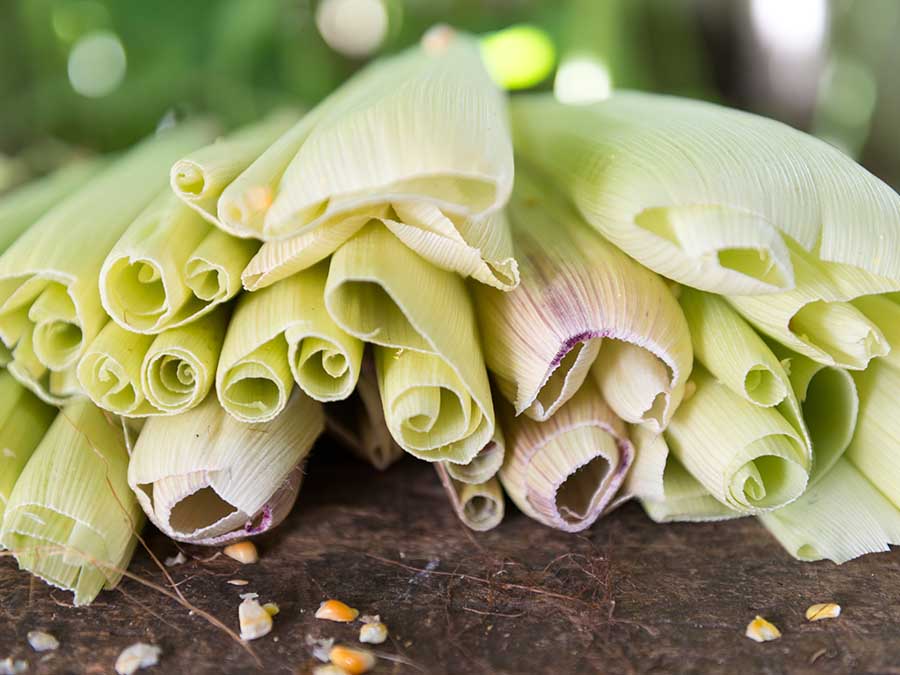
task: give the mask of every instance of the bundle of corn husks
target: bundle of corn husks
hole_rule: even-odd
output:
[[[382,470],[406,453],[433,464],[458,516],[473,529],[492,529],[504,516],[504,491],[527,516],[554,528],[579,532],[626,499],[638,498],[654,520],[711,520],[753,515],[797,558],[843,561],[900,541],[900,197],[835,149],[778,123],[704,103],[624,91],[591,106],[565,106],[542,94],[508,98],[492,82],[473,37],[438,28],[407,52],[372,63],[305,116],[286,111],[223,136],[210,121],[183,122],[116,158],[78,164],[4,197],[0,209],[0,393],[0,541],[27,570],[87,602],[122,577],[144,517],[179,541],[214,545],[268,531],[287,515],[299,492],[305,458],[324,429]]]

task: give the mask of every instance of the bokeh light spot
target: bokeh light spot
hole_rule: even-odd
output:
[[[498,85],[508,89],[523,89],[537,85],[550,75],[555,64],[556,56],[554,44],[546,32],[537,27],[529,25],[517,25],[486,35],[481,41],[482,56],[492,77]]]
[[[108,95],[118,87],[124,78],[127,66],[125,50],[120,40],[115,34],[105,31],[97,31],[84,36],[73,46],[68,59],[68,76],[73,89],[84,97],[97,98]]]
[[[612,89],[612,80],[609,70],[603,62],[594,58],[573,58],[561,64],[557,72],[554,82],[554,94],[560,102],[572,104],[581,104],[599,101],[608,97]]]
[[[388,14],[383,0],[322,0],[317,9],[316,16],[316,24],[325,42],[334,50],[346,56],[357,58],[368,56],[380,46],[386,36],[388,28]]]

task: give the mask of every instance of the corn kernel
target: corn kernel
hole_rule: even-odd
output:
[[[313,669],[313,675],[350,675],[347,671],[340,667],[329,663],[330,664],[320,665]]]
[[[263,608],[269,615],[274,617],[276,615],[280,612],[280,607],[275,602],[269,602],[262,605]]]
[[[253,564],[258,562],[259,558],[257,550],[254,544],[249,541],[244,541],[224,547],[223,552],[227,556],[243,564]]]
[[[388,636],[388,630],[386,625],[381,622],[367,622],[360,628],[359,641],[363,643],[378,644],[384,643]]]
[[[781,637],[781,632],[776,626],[762,617],[758,615],[748,625],[746,629],[745,636],[757,642],[762,642],[774,640]]]
[[[338,600],[330,599],[322,603],[316,612],[315,618],[339,622],[353,622],[359,615],[359,611]]]
[[[805,616],[808,621],[816,621],[824,619],[835,618],[841,615],[841,606],[835,603],[818,603],[810,606],[806,611]]]
[[[55,636],[43,631],[30,631],[27,635],[27,640],[34,651],[39,652],[43,652],[56,650],[59,646],[59,642]]]
[[[340,645],[336,645],[330,650],[329,657],[333,664],[341,668],[351,675],[361,675],[371,670],[375,666],[376,660],[374,655],[367,650]]]
[[[121,652],[115,663],[115,670],[120,675],[132,675],[136,672],[141,669],[149,668],[158,664],[162,649],[156,646],[138,642],[129,646]]]
[[[239,607],[239,623],[241,631],[240,637],[245,640],[253,640],[264,636],[270,632],[273,626],[272,616],[259,604],[256,594],[250,593],[243,596],[243,600]]]

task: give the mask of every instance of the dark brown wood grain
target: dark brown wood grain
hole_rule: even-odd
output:
[[[359,627],[316,621],[312,615],[322,599],[336,596],[365,613],[380,613],[392,635],[380,651],[399,660],[381,660],[374,673],[883,673],[900,672],[900,556],[896,553],[876,555],[838,567],[829,563],[803,564],[792,561],[753,519],[717,524],[655,526],[630,504],[577,537],[543,528],[510,508],[506,521],[492,533],[473,534],[457,523],[431,467],[408,458],[383,475],[326,447],[317,454],[295,512],[279,530],[260,540],[261,562],[244,567],[222,556],[206,561],[215,550],[184,546],[189,563],[169,569],[187,599],[236,629],[239,594],[250,591],[281,605],[272,634],[250,644],[268,673],[309,673],[314,664],[304,640],[309,635],[354,642]],[[160,664],[148,674],[255,673],[254,660],[228,636],[158,592],[127,579],[117,591],[104,592],[90,608],[71,609],[69,596],[18,572],[10,558],[0,559],[0,655],[29,659],[32,673],[109,673],[120,649],[138,640],[159,644],[164,651]],[[745,626],[758,612],[777,624],[784,634],[778,641],[758,645],[743,636]],[[26,646],[27,631],[40,628],[54,633],[62,643],[59,651],[43,660]],[[845,610],[838,620],[807,623],[802,615],[809,603],[836,600]],[[145,552],[138,553],[131,570],[158,585],[167,583]],[[176,546],[153,531],[147,535],[150,547],[160,558],[176,553]],[[225,582],[238,577],[252,582],[237,588]]]

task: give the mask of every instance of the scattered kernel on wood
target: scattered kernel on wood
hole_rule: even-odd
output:
[[[257,550],[254,544],[249,541],[244,541],[224,547],[223,551],[225,555],[243,564],[253,564],[258,562],[259,558]]]
[[[353,622],[359,615],[358,610],[350,607],[339,600],[329,599],[322,603],[316,612],[315,618],[339,622]]]
[[[816,621],[824,619],[835,618],[841,615],[841,606],[835,603],[818,603],[810,606],[806,611],[805,616],[808,621]]]
[[[748,625],[746,629],[745,636],[757,642],[762,642],[774,640],[781,637],[781,632],[776,626],[762,617],[758,615]]]
[[[225,582],[227,583],[234,586],[244,586],[249,584],[249,581],[242,579],[232,579]]]
[[[388,636],[388,630],[386,625],[381,622],[367,622],[360,628],[359,641],[363,643],[376,644],[384,643]]]
[[[274,617],[276,615],[281,611],[277,603],[271,602],[263,604],[263,608],[269,615]]]
[[[28,632],[27,639],[31,647],[37,652],[43,652],[56,650],[59,646],[59,642],[55,636],[43,631],[36,630]]]
[[[183,553],[179,551],[175,556],[167,557],[164,562],[166,567],[170,567],[179,565],[184,564],[187,560]]]
[[[264,636],[270,632],[273,626],[272,616],[260,605],[257,599],[257,594],[253,593],[249,593],[242,596],[243,600],[239,607],[239,623],[241,632],[240,637],[245,640],[253,640]]]
[[[19,675],[28,671],[29,667],[28,661],[20,660],[13,660],[12,657],[8,657],[0,662],[0,675]]]
[[[313,675],[350,675],[347,671],[333,664],[317,665],[313,670]]]
[[[139,642],[129,646],[121,652],[115,663],[115,670],[120,675],[132,675],[140,669],[149,668],[158,664],[159,658],[162,651],[160,647]]]
[[[330,650],[329,657],[331,662],[344,670],[351,675],[361,675],[371,670],[375,666],[376,660],[374,655],[367,650],[341,645],[336,645]]]

